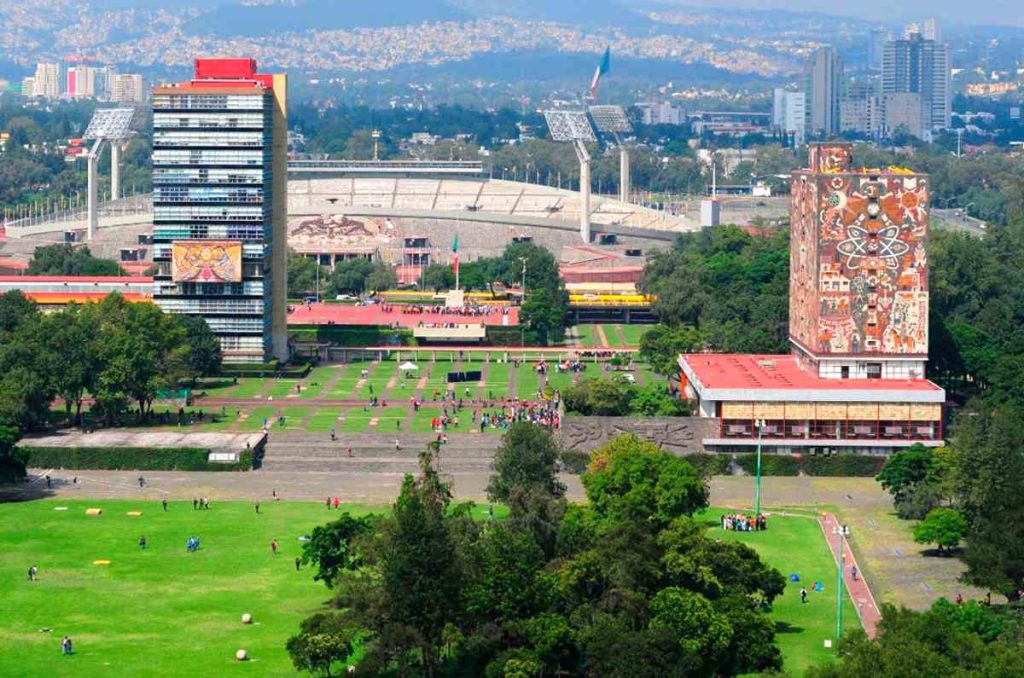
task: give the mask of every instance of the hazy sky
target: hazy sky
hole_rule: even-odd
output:
[[[829,14],[854,16],[888,22],[886,17],[896,22],[921,17],[933,16],[945,23],[1009,25],[1024,27],[1024,0],[846,0],[827,2],[815,0],[669,0],[675,4],[709,7],[733,6],[760,9],[783,9],[825,12]]]

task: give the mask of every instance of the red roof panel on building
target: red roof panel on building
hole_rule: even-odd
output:
[[[825,379],[812,372],[800,368],[794,355],[708,354],[687,354],[681,356],[705,389],[724,390],[764,390],[901,391],[942,392],[941,388],[927,379]]]

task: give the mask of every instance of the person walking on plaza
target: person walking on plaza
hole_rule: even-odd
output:
[[[73,652],[73,646],[72,641],[69,636],[65,635],[61,641],[62,655],[71,655]]]
[[[37,581],[37,574],[38,570],[36,566],[32,565],[28,570],[28,577],[29,581]]]
[[[851,571],[852,579],[853,581],[857,581],[857,577],[858,571],[856,564],[851,567]]]
[[[333,499],[333,503],[334,509],[339,509],[340,503],[339,499],[336,495]]]
[[[801,600],[802,604],[807,602],[807,597],[808,593],[806,588],[801,588],[800,593]]]
[[[145,536],[146,535],[141,535],[138,543],[141,551],[142,550],[146,550],[147,546],[147,540]]]
[[[325,503],[327,509],[330,510],[331,508],[331,497],[327,497]]]

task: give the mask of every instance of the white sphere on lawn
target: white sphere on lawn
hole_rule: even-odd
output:
[[[246,624],[250,624],[252,621],[252,615],[249,613],[244,613],[241,617],[241,619],[242,623]]]
[[[248,660],[248,655],[246,649],[239,649],[235,654],[236,660],[240,661],[244,661]]]

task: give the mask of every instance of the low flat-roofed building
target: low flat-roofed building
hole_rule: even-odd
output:
[[[142,276],[109,277],[103,276],[40,276],[19,275],[15,276],[0,276],[0,294],[19,289],[29,299],[35,302],[45,310],[59,310],[71,303],[82,303],[98,302],[113,292],[120,293],[127,301],[153,301],[153,278]]]

